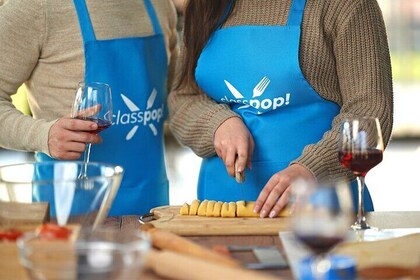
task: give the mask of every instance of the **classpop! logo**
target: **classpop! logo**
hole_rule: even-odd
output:
[[[132,139],[141,125],[149,127],[154,136],[158,135],[158,131],[155,125],[160,122],[163,116],[164,107],[163,103],[160,107],[154,108],[153,109],[157,94],[157,90],[153,89],[147,101],[146,105],[146,109],[143,111],[131,100],[126,96],[124,94],[120,94],[122,99],[124,103],[128,108],[130,112],[126,113],[120,110],[118,110],[116,114],[113,115],[114,121],[113,125],[134,125],[128,132],[126,136],[126,140]]]
[[[270,83],[270,79],[265,76],[257,83],[253,89],[252,94],[252,98],[246,99],[243,94],[236,89],[228,80],[224,80],[225,84],[235,99],[225,96],[220,100],[225,103],[229,103],[244,104],[237,109],[242,109],[246,108],[251,107],[255,108],[259,114],[268,111],[275,110],[281,107],[281,106],[288,105],[290,100],[290,93],[286,93],[284,97],[283,96],[279,96],[272,98],[263,98],[263,94]]]

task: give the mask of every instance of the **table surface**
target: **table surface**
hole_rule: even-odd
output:
[[[185,237],[204,246],[210,248],[216,245],[241,245],[264,246],[277,246],[280,252],[285,253],[278,235],[266,236],[255,235],[253,236],[195,236]],[[420,212],[410,212],[403,211],[399,212],[371,212],[366,214],[368,223],[374,226],[382,229],[401,228],[420,228]],[[124,216],[120,217],[108,217],[103,226],[115,229],[120,229],[121,231],[137,229],[139,228],[138,216]],[[280,276],[286,279],[293,279],[290,269],[279,269],[277,270],[265,270],[260,273],[268,273],[276,276]],[[235,253],[232,257],[243,263],[256,261],[252,253]],[[150,271],[146,271],[143,279],[163,279]]]

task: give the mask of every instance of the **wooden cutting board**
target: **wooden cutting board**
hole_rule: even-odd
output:
[[[358,269],[375,266],[384,266],[388,265],[393,266],[408,267],[408,268],[420,265],[420,233],[416,233],[400,237],[377,241],[359,242],[348,242],[338,245],[334,251],[335,253],[352,256],[357,262]]]
[[[242,218],[238,217],[232,218],[210,217],[180,215],[179,212],[181,206],[163,206],[150,210],[155,220],[150,221],[155,227],[167,230],[182,236],[220,235],[278,235],[279,231],[289,230],[289,217],[266,218],[262,219],[257,217],[249,218]]]

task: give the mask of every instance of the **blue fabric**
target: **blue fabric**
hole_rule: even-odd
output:
[[[166,102],[167,92],[166,86],[167,70],[167,58],[164,40],[160,25],[150,0],[143,1],[150,18],[156,34],[145,37],[139,37],[121,38],[109,40],[96,40],[86,5],[84,0],[74,0],[84,43],[85,61],[85,82],[103,82],[109,84],[112,90],[113,106],[113,125],[101,133],[103,140],[102,144],[92,145],[90,161],[107,162],[123,166],[125,171],[122,183],[110,211],[109,215],[130,215],[146,213],[153,207],[169,204],[169,186],[165,169],[163,124],[167,114]],[[39,160],[52,160],[44,155],[39,155]]]
[[[340,107],[336,104],[322,98],[311,86],[304,77],[299,64],[299,49],[303,12],[305,5],[305,0],[293,0],[287,26],[235,26],[217,30],[209,40],[198,60],[195,75],[198,84],[215,102],[228,104],[234,111],[240,115],[256,141],[251,170],[246,170],[246,181],[242,184],[236,183],[235,179],[228,176],[223,160],[216,157],[203,160],[200,172],[198,186],[198,198],[226,201],[255,200],[263,187],[273,174],[287,167],[291,161],[300,156],[305,146],[319,141],[325,132],[331,129],[333,118],[339,113]],[[366,201],[366,206],[372,205],[370,201]]]

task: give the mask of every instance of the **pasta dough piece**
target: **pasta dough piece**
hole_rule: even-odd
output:
[[[193,215],[193,216],[197,215],[197,212],[200,204],[200,200],[194,199],[196,200],[193,200],[190,207],[189,208],[189,215]]]
[[[201,202],[198,209],[197,215],[200,216],[206,216],[206,213],[208,201],[206,200],[205,200]]]
[[[213,217],[220,217],[221,215],[221,211],[223,203],[224,202],[219,201],[215,203],[213,210]]]
[[[228,209],[229,212],[231,217],[235,217],[236,215],[236,211],[237,207],[235,202],[229,202]]]
[[[247,201],[239,201],[235,204],[237,204],[237,216],[240,217],[259,217],[259,213],[254,213],[253,211],[255,204],[255,202]]]
[[[182,207],[180,209],[180,214],[183,215],[188,215],[189,213],[189,208],[190,206],[186,203],[184,203]]]
[[[208,201],[207,204],[206,211],[206,215],[207,217],[211,217],[213,216],[213,212],[216,201],[212,200],[210,201]]]
[[[239,201],[235,204],[237,204],[237,217],[259,217],[260,213],[254,213],[253,210],[255,206],[255,201]],[[285,217],[290,215],[290,208],[286,207],[281,210],[277,216],[278,217]]]
[[[236,215],[236,203],[232,202],[227,203],[226,201],[222,206],[221,215],[223,217],[235,217]]]

